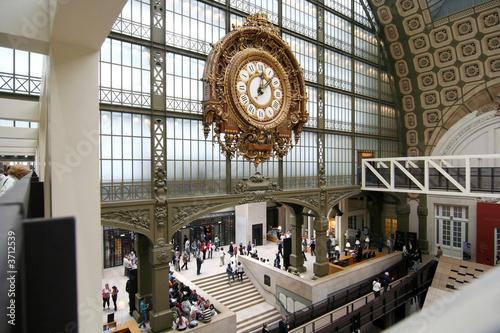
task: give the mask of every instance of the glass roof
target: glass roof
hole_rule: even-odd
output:
[[[491,0],[427,0],[428,6],[430,10],[432,19],[434,20],[445,17],[466,9],[477,5],[483,3],[490,1]]]

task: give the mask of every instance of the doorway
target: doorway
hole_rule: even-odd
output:
[[[257,246],[262,245],[262,233],[263,225],[262,223],[260,224],[256,224],[252,225],[252,242]]]
[[[103,260],[104,268],[108,268],[123,265],[123,258],[131,252],[134,248],[134,243],[135,233],[129,230],[109,227],[105,226],[103,232],[104,257]]]

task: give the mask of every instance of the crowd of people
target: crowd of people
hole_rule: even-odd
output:
[[[193,327],[197,325],[198,322],[207,323],[211,322],[212,317],[217,315],[218,312],[210,300],[204,298],[197,293],[196,289],[192,289],[175,278],[173,272],[171,272],[169,278],[170,308],[174,317],[174,326],[177,331],[182,331],[189,327]]]
[[[195,290],[179,281],[174,276],[174,272],[190,269],[189,264],[193,258],[196,263],[197,275],[201,275],[201,268],[204,261],[214,259],[214,252],[218,253],[215,258],[219,257],[219,267],[224,267],[227,275],[227,283],[231,285],[237,281],[243,281],[244,268],[238,256],[248,256],[264,264],[271,265],[272,260],[260,257],[256,246],[250,242],[246,244],[241,243],[237,245],[232,242],[226,247],[221,247],[219,239],[216,234],[213,241],[209,238],[204,241],[198,240],[191,242],[185,235],[183,251],[181,252],[179,245],[174,246],[171,265],[172,269],[169,280],[170,306],[175,318],[174,329],[181,331],[194,326],[198,322],[207,323],[218,313],[211,302],[197,294]],[[402,249],[403,255],[410,256],[413,263],[412,269],[416,270],[417,261],[422,262],[422,251],[420,246],[414,247],[410,241]],[[284,259],[284,239],[292,236],[282,233],[278,239],[273,266],[279,269],[287,269],[281,264]],[[377,298],[383,290],[385,294],[392,279],[387,272],[373,281],[373,292]],[[111,289],[107,283],[103,291],[103,310],[106,306],[110,309],[111,298],[116,312],[116,299],[119,291],[114,285]],[[315,257],[316,244],[314,239],[309,240],[305,236],[301,240],[303,260],[307,261],[306,252]],[[327,236],[328,257],[339,259],[340,253],[339,245],[336,238]],[[123,259],[127,273],[137,265],[137,257],[133,251]],[[140,301],[140,313],[142,317],[141,327],[145,326],[146,312],[152,307],[152,303],[147,305],[145,299]],[[362,253],[363,249],[370,248],[371,238],[366,234],[364,247],[360,242],[356,242],[357,254]],[[388,254],[393,250],[393,238],[388,238],[386,243]],[[384,245],[383,239],[379,238],[377,245],[380,253]],[[442,255],[442,251],[439,247],[436,259]],[[268,328],[263,326],[263,331]]]

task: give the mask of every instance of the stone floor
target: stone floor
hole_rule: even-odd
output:
[[[122,265],[118,267],[104,269],[103,274],[102,287],[108,282],[110,287],[117,286],[119,293],[117,303],[117,310],[115,313],[111,300],[111,307],[103,310],[103,323],[107,321],[107,315],[114,312],[117,323],[120,324],[133,319],[129,314],[128,301],[128,295],[125,289],[127,278],[124,274],[124,269]],[[214,250],[212,259],[205,259],[202,265],[200,275],[196,275],[196,263],[193,257],[188,264],[188,269],[179,272],[175,272],[173,276],[182,275],[182,278],[190,281],[224,272],[230,256],[227,253],[228,247],[224,246],[225,255],[224,266],[220,267],[220,252]],[[265,245],[257,246],[257,252],[260,258],[269,259],[269,262],[272,266],[277,250],[277,244],[273,242],[269,242]],[[313,265],[315,261],[315,256],[311,256],[310,252],[305,254],[307,260],[303,263],[307,270],[299,275],[307,280],[313,276]],[[141,330],[146,333],[149,330]],[[173,266],[170,270],[174,271]],[[146,326],[149,328],[149,324]]]
[[[128,301],[128,295],[125,289],[127,278],[124,274],[124,269],[122,265],[118,267],[103,269],[102,288],[107,282],[110,287],[117,286],[119,293],[117,303],[117,311],[115,312],[111,301],[110,308],[103,309],[103,323],[107,321],[107,315],[114,312],[117,323],[120,324],[133,319],[129,314]],[[200,275],[196,275],[196,261],[192,258],[188,265],[188,270],[183,269],[181,272],[175,272],[174,275],[180,274],[184,278],[191,281],[203,277],[214,275],[225,271],[226,266],[230,257],[227,253],[228,248],[227,246],[223,249],[226,253],[223,267],[220,267],[220,251],[214,251],[212,259],[205,259],[202,265]],[[260,258],[269,259],[270,264],[273,263],[277,249],[277,244],[269,242],[265,245],[261,246],[257,246],[257,252]],[[309,253],[306,253],[307,261],[303,264],[308,269],[300,276],[309,279],[313,274],[313,265],[316,258]],[[173,266],[170,270],[174,271]],[[141,331],[147,332],[146,329]],[[149,328],[149,324],[146,326]]]

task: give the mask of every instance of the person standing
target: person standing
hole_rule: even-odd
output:
[[[214,241],[215,247],[215,251],[218,251],[219,243],[219,239],[217,235],[218,234],[215,234]]]
[[[234,282],[234,274],[233,270],[231,266],[231,263],[228,263],[226,270],[228,281],[229,286],[231,286],[231,276],[233,279]]]
[[[189,260],[189,257],[187,251],[184,251],[182,258],[183,264],[181,267],[181,271],[183,267],[184,268],[187,270],[188,270],[187,264]]]
[[[381,284],[384,289],[384,293],[386,292],[390,283],[390,282],[394,280],[394,278],[391,278],[388,272],[384,272],[386,273],[383,276],[382,274],[381,280],[382,280]]]
[[[286,316],[282,316],[282,320],[279,323],[279,333],[287,333],[289,330],[289,323],[288,325]]]
[[[175,270],[179,272],[180,270],[180,263],[181,259],[180,254],[177,250],[175,253],[175,257],[174,262]]]
[[[237,278],[241,281],[243,281],[243,271],[244,273],[243,267],[241,263],[242,262],[238,262],[237,271]]]
[[[129,255],[129,258],[131,262],[132,266],[137,265],[137,257],[134,251],[135,250],[132,250]]]
[[[215,248],[215,246],[211,241],[210,239],[207,246],[208,254],[208,258],[211,259],[213,258],[213,252]]]
[[[412,261],[413,265],[412,266],[413,271],[416,272],[417,270],[417,266],[419,258],[418,253],[415,251],[412,255],[411,253]]]
[[[303,241],[302,246],[302,253],[304,257],[304,261],[308,261],[307,260],[305,253],[307,248],[307,242]]]
[[[112,289],[112,298],[114,306],[114,311],[117,311],[117,298],[119,290],[118,290],[116,286],[113,286]]]
[[[327,237],[327,241],[326,245],[327,257],[330,259],[331,258],[333,254],[333,250],[331,250],[332,241],[331,237]]]
[[[252,248],[251,243],[251,241],[249,241],[247,245],[247,256],[250,255],[250,252]]]
[[[380,295],[381,285],[380,280],[378,277],[373,283],[372,289],[374,293],[375,298],[379,297]]]
[[[221,250],[220,253],[220,267],[224,266],[225,253],[222,247],[219,249]]]
[[[203,254],[203,260],[207,259],[206,258],[206,253],[208,249],[208,248],[205,242],[203,242],[201,250],[202,250]]]
[[[391,253],[392,245],[392,240],[393,239],[389,238],[387,240],[387,250],[388,252],[386,253],[390,254]]]
[[[383,241],[382,237],[379,237],[378,244],[378,252],[380,252],[381,254],[383,247]]]
[[[191,244],[191,253],[192,253],[195,258],[197,254],[197,242],[195,241],[194,240]]]
[[[438,249],[435,257],[439,260],[442,255],[443,255],[443,251],[439,245],[438,248]]]
[[[139,326],[139,328],[143,327],[146,328],[147,312],[146,314],[147,306],[145,302],[145,297],[143,297],[141,298],[140,307],[140,313],[142,317],[142,321]]]
[[[231,256],[235,255],[234,254],[234,249],[233,242],[230,242],[230,244],[228,252],[230,255]]]
[[[196,261],[197,259],[197,275],[200,275],[201,273],[201,268],[203,261],[201,258],[202,257],[198,254]]]
[[[282,257],[284,258],[283,253],[283,240],[280,239],[278,242],[278,252],[281,256]]]
[[[365,250],[369,250],[370,249],[370,245],[371,239],[369,235],[366,235],[365,242]]]
[[[107,305],[109,310],[110,306],[110,295],[112,292],[110,288],[108,283],[106,283],[104,288],[102,290],[103,305],[103,309],[105,309],[106,303]]]
[[[310,246],[311,256],[315,256],[316,255],[315,251],[316,245],[314,240],[314,238],[311,242]]]
[[[280,261],[280,253],[278,252],[276,252],[276,256],[274,262],[274,267],[278,268],[279,269],[281,268]]]
[[[196,244],[197,253],[195,254],[199,255],[201,253],[202,245],[200,240],[199,239],[196,243]]]
[[[185,250],[188,255],[188,262],[190,262],[191,245],[190,241],[189,240],[188,238],[185,243]]]
[[[417,248],[417,253],[421,264],[422,262],[423,264],[422,251],[420,244]]]

